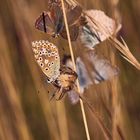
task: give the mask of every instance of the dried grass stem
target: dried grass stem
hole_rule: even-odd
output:
[[[63,13],[64,17],[64,19],[66,30],[68,41],[70,52],[73,64],[74,68],[75,72],[76,71],[76,67],[75,63],[74,56],[72,48],[72,43],[71,42],[69,30],[68,25],[66,14],[65,10],[64,1],[65,0],[61,0]],[[85,128],[87,140],[90,140],[90,137],[87,123],[84,107],[83,102],[80,98],[80,103],[83,119]],[[78,80],[76,82],[77,84],[79,94],[80,92],[80,86]]]

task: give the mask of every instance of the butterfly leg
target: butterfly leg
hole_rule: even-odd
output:
[[[56,93],[60,96],[57,98],[56,99],[57,101],[60,100],[64,97],[65,93],[63,92],[63,88],[61,87],[59,91]]]
[[[52,93],[49,100],[51,101],[55,96],[58,92],[59,94],[60,89],[57,89],[55,93],[54,91],[53,95]]]
[[[63,91],[59,97],[59,101],[60,100],[64,97],[65,93]]]
[[[50,97],[49,100],[50,101],[54,98],[55,94],[54,92]]]

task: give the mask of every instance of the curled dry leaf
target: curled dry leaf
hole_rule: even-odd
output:
[[[91,49],[95,47],[94,46],[105,40],[111,36],[115,34],[120,30],[121,26],[121,24],[120,24],[117,26],[115,22],[116,21],[106,15],[103,11],[97,10],[87,10],[83,13],[85,13],[87,21],[88,22],[87,25],[83,26],[83,28],[81,30],[80,38],[82,43],[87,47]],[[101,24],[103,28],[104,28],[106,32],[102,31],[104,30],[99,29],[97,25],[96,25],[97,23]],[[93,18],[96,22],[94,25],[93,23],[89,17]]]
[[[94,84],[98,84],[102,82],[107,80],[111,80],[113,77],[118,75],[119,71],[118,67],[111,65],[111,64],[108,60],[103,57],[99,57],[95,51],[88,51],[83,53],[85,54],[84,59],[86,62],[85,64],[83,60],[81,57],[79,57],[76,60],[76,66],[78,77],[78,78],[80,85],[80,89],[81,93],[84,93],[84,89],[87,88],[88,88],[88,86],[94,83]],[[72,61],[71,61],[70,57],[64,57],[65,61],[64,60],[65,65],[73,69]]]
[[[103,81],[108,80],[109,80],[115,76],[117,76],[119,72],[119,71],[118,67],[112,65],[107,59],[102,56],[98,56],[98,54],[94,51],[89,51],[85,54],[85,58],[87,62],[88,61],[90,73],[91,73],[91,78],[93,79],[92,82],[94,79],[94,83],[97,84]],[[84,66],[87,67],[87,65]]]

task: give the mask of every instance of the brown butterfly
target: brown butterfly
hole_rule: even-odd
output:
[[[57,37],[58,35],[62,30],[64,25],[63,22],[63,14],[61,9],[57,4],[53,4],[53,5],[50,9],[50,11],[46,12],[42,12],[42,14],[37,19],[35,23],[35,28],[37,28],[39,30],[43,31],[48,34],[54,36],[52,37]]]
[[[67,38],[66,30],[64,24],[63,13],[61,7],[57,2],[53,2],[50,7],[48,12],[43,12],[37,19],[35,23],[35,27],[40,30],[43,31],[48,34],[52,36],[52,37],[56,37],[60,34],[64,39],[68,39]],[[82,15],[81,17],[82,12],[82,8],[80,6],[76,6],[73,8],[68,8],[66,11],[67,18],[69,27],[71,40],[74,41],[77,39],[79,32],[79,27],[86,24],[86,20]]]
[[[58,51],[58,48],[53,44],[47,41],[41,40],[40,41],[36,41],[32,42],[32,51],[33,49],[35,59],[40,67],[43,73],[46,75],[48,83],[50,83],[54,85],[57,89],[57,91],[52,95],[51,99],[55,96],[57,100],[60,100],[65,94],[66,93],[70,91],[75,88],[76,88],[75,84],[76,78],[77,80],[77,75],[75,71],[74,72],[71,68],[64,66],[60,66],[60,59]]]

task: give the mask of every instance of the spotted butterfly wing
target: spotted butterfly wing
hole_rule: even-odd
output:
[[[32,43],[32,47],[34,54],[35,59],[43,72],[47,77],[49,81],[50,82],[51,82],[55,81],[58,76],[60,75],[60,70],[59,72],[60,66],[60,59],[57,47],[51,43],[47,41],[43,40],[39,40],[41,41],[33,41]]]

